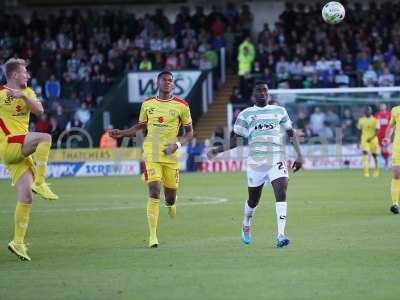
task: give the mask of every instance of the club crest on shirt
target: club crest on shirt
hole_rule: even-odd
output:
[[[172,109],[170,110],[169,111],[169,115],[173,117],[176,117],[178,113],[176,110]]]
[[[4,102],[6,105],[10,105],[11,104],[14,99],[15,101],[14,97],[8,94],[7,95]]]

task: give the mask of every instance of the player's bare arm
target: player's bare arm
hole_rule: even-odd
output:
[[[296,159],[292,166],[293,172],[296,172],[301,169],[304,163],[304,159],[300,149],[299,140],[298,135],[294,129],[289,129],[286,131],[289,138],[290,142],[293,146],[294,149],[296,153],[297,158]]]
[[[114,138],[130,137],[134,137],[139,131],[144,131],[147,127],[148,126],[144,123],[139,123],[135,125],[128,129],[123,130],[117,129],[113,129],[109,131],[110,136]]]
[[[221,145],[213,148],[208,151],[207,150],[207,155],[208,159],[212,159],[218,154],[237,147],[242,144],[238,144],[238,140],[241,139],[241,140],[245,139],[241,136],[237,134],[235,134],[230,138],[230,142],[227,148],[226,145]]]
[[[29,108],[31,112],[37,116],[41,116],[44,112],[44,109],[41,103],[34,99],[27,97],[22,91],[15,89],[10,88],[6,86],[5,87],[8,91],[9,95],[15,98],[19,98],[23,99],[26,104]]]
[[[181,139],[180,140],[180,141],[166,145],[166,147],[163,151],[166,155],[170,155],[177,151],[180,147],[181,145],[188,144],[193,137],[193,128],[192,124],[190,124],[188,125],[183,127],[185,133]]]

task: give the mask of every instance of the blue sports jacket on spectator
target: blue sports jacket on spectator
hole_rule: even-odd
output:
[[[54,100],[60,97],[61,86],[59,81],[57,80],[47,80],[45,84],[45,94],[48,100]]]

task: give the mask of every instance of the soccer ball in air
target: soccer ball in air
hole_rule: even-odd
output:
[[[322,10],[322,17],[325,22],[329,24],[336,24],[340,22],[344,19],[345,15],[345,9],[341,3],[335,1],[331,1],[324,5],[324,6]]]

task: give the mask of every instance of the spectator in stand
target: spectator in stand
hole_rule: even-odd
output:
[[[56,113],[54,117],[55,117],[56,121],[58,126],[56,127],[62,131],[64,131],[68,122],[68,118],[64,111],[63,107],[59,104],[56,107]]]
[[[150,50],[154,52],[163,50],[163,41],[159,32],[155,32],[150,40]]]
[[[152,63],[150,59],[148,57],[147,53],[143,51],[142,54],[142,60],[139,65],[139,70],[142,71],[151,71],[152,69]]]
[[[51,74],[49,79],[46,81],[45,86],[45,94],[47,99],[51,102],[57,101],[60,97],[61,91],[61,86],[59,80],[57,80],[54,74]]]
[[[325,119],[326,122],[329,123],[330,128],[331,128],[334,135],[335,137],[336,135],[336,130],[341,127],[341,124],[339,116],[336,113],[333,108],[329,108],[327,111],[327,113]]]
[[[154,56],[153,65],[153,69],[156,70],[163,70],[165,66],[165,61],[162,52],[158,51],[159,52],[155,52]]]
[[[238,24],[240,17],[239,11],[237,9],[234,3],[230,2],[227,2],[225,11],[224,12],[224,17],[226,21],[227,24],[231,26],[234,25],[236,26]]]
[[[205,57],[206,55],[207,59],[210,63],[213,69],[214,68],[218,65],[218,55],[215,50],[213,50],[212,46],[209,42],[207,45],[207,51],[205,53]]]
[[[43,91],[42,86],[38,83],[36,78],[32,78],[31,81],[31,87],[34,91],[38,99],[43,100]]]
[[[343,70],[339,70],[339,72],[335,77],[335,83],[337,87],[342,88],[346,88],[350,86],[350,77],[346,74],[345,74]]]
[[[206,54],[205,53],[201,55],[199,62],[199,69],[202,70],[208,70],[212,69],[212,65],[210,61],[207,58]]]
[[[314,65],[312,64],[310,60],[307,60],[304,65],[303,68],[303,74],[306,76],[311,76],[315,74],[316,73],[316,69]]]
[[[232,127],[235,123],[237,119],[237,118],[242,110],[241,108],[235,108],[233,112],[232,121],[232,125],[231,123]]]
[[[242,79],[240,83],[240,89],[241,93],[246,101],[249,102],[250,97],[252,96],[254,86],[254,79],[251,75],[250,73],[247,73]]]
[[[76,112],[73,116],[73,119],[68,122],[66,126],[66,130],[69,131],[73,128],[82,128],[84,124],[81,122],[77,113]]]
[[[343,113],[343,117],[341,123],[342,132],[343,140],[347,142],[354,142],[356,139],[356,122],[352,114],[350,109],[346,108]]]
[[[81,105],[81,107],[77,110],[75,114],[76,114],[79,121],[84,125],[90,120],[91,115],[86,102],[82,102]]]
[[[244,100],[239,87],[235,86],[234,85],[233,92],[233,93],[230,98],[230,102],[233,103],[245,103],[246,101]]]
[[[190,172],[196,172],[198,168],[199,161],[203,152],[204,146],[200,143],[198,143],[197,138],[194,136],[187,146],[187,155],[188,153],[187,162],[187,170]]]
[[[64,98],[71,98],[72,94],[77,88],[78,84],[74,81],[73,81],[69,73],[65,72],[63,76],[63,82],[61,88],[61,96]]]
[[[93,93],[87,93],[85,96],[86,99],[88,96],[92,96],[96,99],[96,103],[99,103],[110,88],[111,86],[112,85],[108,82],[106,77],[105,74],[101,74],[99,80],[97,80],[93,81]]]
[[[364,86],[369,87],[371,87],[376,86],[376,85],[378,81],[378,77],[376,72],[372,64],[369,64],[368,66],[368,70],[364,73],[362,78]]]
[[[314,112],[311,114],[310,121],[310,126],[313,136],[318,136],[324,125],[323,124],[325,121],[325,112],[324,114],[318,106],[314,108]]]
[[[75,80],[79,79],[78,78],[78,69],[80,64],[80,60],[78,58],[76,54],[76,52],[73,52],[71,56],[67,61],[67,71],[72,79]]]
[[[266,67],[263,71],[263,73],[260,78],[260,80],[266,82],[269,88],[272,89],[276,88],[276,82],[275,78],[270,69],[271,68]]]
[[[110,136],[109,131],[109,130],[113,129],[113,126],[111,124],[108,129],[103,133],[100,139],[100,143],[99,144],[100,148],[106,149],[109,148],[116,148],[118,147],[118,143],[116,139]]]
[[[367,53],[363,52],[361,53],[359,53],[356,59],[356,70],[361,74],[362,74],[366,71],[367,71],[370,64]]]
[[[212,146],[219,146],[224,144],[225,132],[223,125],[219,124],[220,125],[217,125],[214,131],[212,139]]]
[[[246,4],[241,7],[242,10],[239,17],[239,24],[243,31],[248,34],[251,32],[254,19],[254,17],[250,10],[249,6]]]
[[[84,80],[79,83],[79,91],[82,98],[87,96],[85,95],[92,95],[94,91],[95,90],[93,81],[92,81],[89,73],[88,72],[85,76]]]
[[[250,42],[250,37],[246,37],[244,41],[239,45],[238,55],[238,59],[239,69],[238,74],[239,76],[243,76],[246,74],[251,72],[253,63],[255,58],[255,49],[254,45]]]
[[[287,81],[289,78],[289,64],[287,60],[286,60],[284,56],[281,56],[277,64],[276,65],[276,70],[275,70],[278,83]]]
[[[289,65],[289,73],[291,80],[290,86],[293,88],[300,88],[302,87],[303,75],[303,64],[300,60],[298,56],[295,56],[295,57],[291,63]]]
[[[309,120],[307,115],[304,111],[300,111],[298,114],[295,124],[296,127],[299,131],[300,136],[304,137],[306,139],[312,136],[311,129],[310,131],[309,124]]]
[[[382,74],[380,75],[378,80],[379,84],[379,86],[384,87],[394,86],[394,80],[395,82],[394,76],[395,75],[391,74],[389,68],[385,67],[384,68]]]
[[[48,115],[45,113],[41,115],[35,125],[35,131],[37,132],[46,133],[50,133],[51,129],[51,126],[48,119]]]
[[[42,61],[41,64],[41,66],[36,73],[36,77],[40,85],[44,86],[45,83],[49,78],[51,74],[51,72],[48,66],[48,65],[47,61]]]
[[[180,68],[178,55],[177,55],[176,51],[174,51],[168,55],[165,64],[165,69],[168,70],[176,70]]]
[[[396,57],[398,56],[393,56],[389,64],[389,69],[391,73],[395,75],[395,82],[397,83],[399,82],[400,68],[400,60]]]
[[[325,121],[324,120],[322,128],[319,131],[318,136],[320,139],[322,143],[333,143],[334,141],[334,135],[333,131],[329,122]]]
[[[162,48],[164,52],[165,51],[169,52],[175,50],[176,50],[177,46],[176,39],[171,35],[167,35],[163,40]]]

